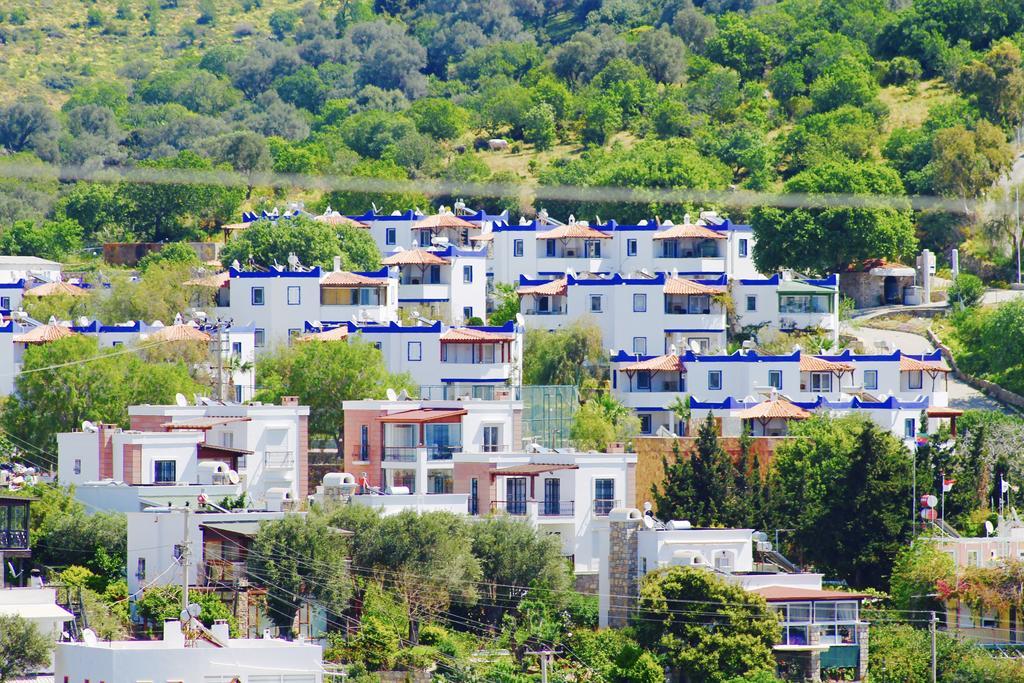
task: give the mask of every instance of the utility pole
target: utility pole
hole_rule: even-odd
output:
[[[530,655],[539,655],[541,663],[542,683],[548,683],[548,672],[551,658],[558,653],[554,650],[548,649],[533,651],[528,651],[523,654]]]
[[[937,655],[936,642],[937,620],[935,611],[930,611],[930,628],[931,650],[931,683],[937,683]]]
[[[181,547],[180,558],[182,569],[182,608],[183,612],[187,613],[189,605],[188,597],[189,583],[190,553],[189,528],[189,508],[187,502],[183,509],[183,535]]]

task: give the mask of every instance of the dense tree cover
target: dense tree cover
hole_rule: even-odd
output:
[[[398,375],[388,372],[381,352],[371,344],[360,339],[351,339],[347,341],[314,341],[298,343],[283,347],[261,358],[257,366],[262,385],[257,398],[270,403],[278,403],[282,395],[298,396],[300,404],[310,406],[310,433],[334,440],[340,450],[342,446],[344,427],[342,401],[369,398],[383,398],[388,388],[397,390],[408,389],[412,394],[416,389],[408,375]]]
[[[6,402],[0,421],[4,429],[22,442],[32,444],[43,452],[56,453],[56,433],[78,429],[83,420],[120,424],[127,424],[127,406],[139,404],[171,404],[176,393],[190,394],[201,390],[182,363],[147,363],[135,354],[111,349],[100,349],[94,337],[76,335],[41,345],[35,345],[26,350],[21,371],[15,381],[15,393]],[[30,460],[39,460],[38,453],[30,452],[25,455]]]
[[[745,676],[761,671],[772,673],[775,666],[771,648],[778,642],[780,629],[777,619],[761,597],[724,581],[703,568],[672,567],[651,572],[645,576],[641,585],[637,618],[634,626],[640,642],[648,644],[656,652],[660,662],[685,680],[699,680],[723,683],[735,677]]]
[[[523,365],[523,384],[557,384],[583,386],[584,380],[598,378],[606,353],[601,344],[602,338],[600,329],[594,321],[583,319],[554,332],[535,329],[528,330],[526,335]]]
[[[141,618],[151,634],[157,637],[162,637],[164,621],[180,619],[182,599],[182,589],[178,584],[151,585],[145,589],[135,602],[136,614]],[[228,621],[231,637],[238,637],[237,621],[231,611],[217,593],[189,589],[189,603],[200,605],[199,619],[205,626],[210,627],[218,620]]]
[[[467,0],[453,4],[370,1],[269,7],[255,23],[239,22],[231,43],[210,30],[226,18],[207,1],[183,28],[178,4],[132,12],[127,1],[114,19],[95,12],[84,23],[120,36],[170,37],[166,16],[182,29],[163,59],[143,55],[114,74],[69,73],[46,81],[58,96],[16,95],[0,108],[0,145],[23,163],[59,161],[92,169],[135,166],[143,171],[181,173],[173,184],[0,183],[0,232],[22,218],[42,227],[65,216],[78,222],[84,243],[114,238],[166,240],[203,236],[234,216],[243,200],[260,209],[282,199],[286,190],[258,186],[260,172],[323,174],[382,181],[381,186],[346,185],[309,198],[311,207],[362,213],[374,202],[383,211],[428,206],[427,197],[402,181],[432,178],[470,182],[538,180],[543,185],[618,186],[640,191],[634,199],[540,197],[534,202],[558,215],[629,221],[672,216],[697,208],[667,201],[654,190],[784,189],[798,194],[939,192],[969,200],[983,193],[1009,162],[1005,138],[1023,115],[1024,72],[1018,41],[1024,14],[1009,0],[922,0],[896,5],[870,1],[846,7],[832,0],[717,0],[662,3],[646,0],[577,4]],[[897,259],[916,247],[910,227],[915,220],[922,244],[947,243],[931,235],[943,227],[908,210],[814,210],[760,214],[789,240],[766,238],[767,263],[818,271],[869,254]],[[926,119],[891,110],[895,91],[917,89],[923,77],[934,102]],[[520,164],[498,151],[475,155],[471,148],[491,137],[504,137],[530,156]],[[837,246],[834,259],[818,262],[807,254],[824,237]],[[245,175],[229,187],[215,188],[204,180],[227,170]],[[48,249],[34,233],[22,249]],[[501,202],[473,196],[479,206]]]
[[[958,364],[968,373],[984,377],[1012,391],[1020,391],[1024,385],[1024,358],[1016,344],[1007,344],[1005,340],[1015,338],[1024,328],[1024,302],[1013,300],[994,307],[969,307],[952,317],[953,331],[951,341],[956,347]],[[961,291],[962,287],[958,287],[954,293]]]
[[[570,430],[570,438],[578,449],[589,450],[606,451],[609,445],[616,442],[630,445],[632,437],[640,432],[640,420],[632,411],[608,392],[594,392],[573,415],[573,420]]]
[[[226,268],[236,261],[244,267],[252,265],[288,267],[290,254],[294,254],[305,267],[319,266],[326,269],[332,269],[334,256],[341,256],[342,270],[367,271],[379,269],[381,256],[376,244],[367,230],[351,226],[335,226],[304,218],[295,218],[284,221],[259,220],[226,244],[221,253],[221,260]]]

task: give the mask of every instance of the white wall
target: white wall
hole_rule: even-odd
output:
[[[99,432],[72,432],[57,434],[58,452],[58,480],[63,486],[77,485],[87,482],[97,481],[100,477],[99,470]]]

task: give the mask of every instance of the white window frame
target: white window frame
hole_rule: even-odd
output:
[[[781,370],[769,370],[768,381],[769,386],[774,388],[777,390],[782,390],[783,382],[783,374]],[[772,381],[776,379],[777,377],[777,381]]]
[[[411,362],[417,362],[422,361],[422,342],[416,341],[409,341],[407,344],[407,360]]]
[[[287,305],[293,306],[296,305],[301,305],[301,286],[287,286]]]
[[[639,313],[647,312],[647,293],[633,293],[633,312],[641,312]]]
[[[810,372],[810,390],[813,392],[819,392],[828,393],[832,391],[832,385],[833,375],[829,372]]]
[[[878,390],[878,370],[864,370],[863,383],[865,390]]]
[[[599,313],[603,312],[603,295],[590,295],[589,312],[594,313]],[[595,309],[595,302],[598,305]]]
[[[254,331],[254,346],[257,348],[261,348],[265,347],[266,343],[266,330],[262,328],[256,328]]]
[[[633,349],[634,354],[647,355],[647,338],[642,336],[637,337],[633,337],[632,343]]]
[[[919,370],[912,370],[908,372],[908,389],[913,390],[919,390],[923,388],[923,371]]]
[[[626,246],[626,255],[632,257],[637,255],[637,239],[627,239]]]
[[[708,370],[708,391],[721,391],[723,387],[723,379],[721,370]]]
[[[261,286],[252,286],[250,293],[251,306],[261,306],[265,305],[265,289]],[[259,302],[257,302],[257,292],[259,295]]]

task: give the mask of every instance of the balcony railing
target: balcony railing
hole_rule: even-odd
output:
[[[0,529],[0,549],[24,549],[29,547],[29,536],[27,531],[23,530],[10,530]]]
[[[466,396],[483,400],[494,400],[497,394],[508,400],[520,400],[520,387],[488,384],[489,385],[476,385],[469,388],[465,388],[452,385],[420,385],[419,396],[422,400],[456,400],[460,397]]]
[[[544,500],[539,503],[539,510],[538,514],[543,517],[572,517],[574,514],[574,501],[552,500]]]
[[[557,306],[546,310],[535,309],[523,311],[523,315],[535,316],[558,315],[567,315],[567,306]]]
[[[420,453],[424,453],[429,461],[449,461],[453,459],[453,453],[462,451],[462,445],[422,445],[420,446],[405,446],[399,447],[385,446],[383,456],[384,462],[415,462],[418,458]]]
[[[525,516],[527,513],[527,501],[525,500],[515,500],[509,501],[499,500],[491,502],[491,512],[504,512],[509,515],[514,516]]]
[[[265,451],[265,467],[269,469],[289,469],[293,467],[294,463],[294,454],[290,451]]]
[[[608,516],[611,510],[617,507],[621,507],[621,501],[613,499],[596,498],[593,502],[593,514],[596,516]]]
[[[235,562],[220,560],[210,560],[205,563],[205,576],[207,584],[228,585],[235,585],[242,579],[246,577],[246,562]]]

